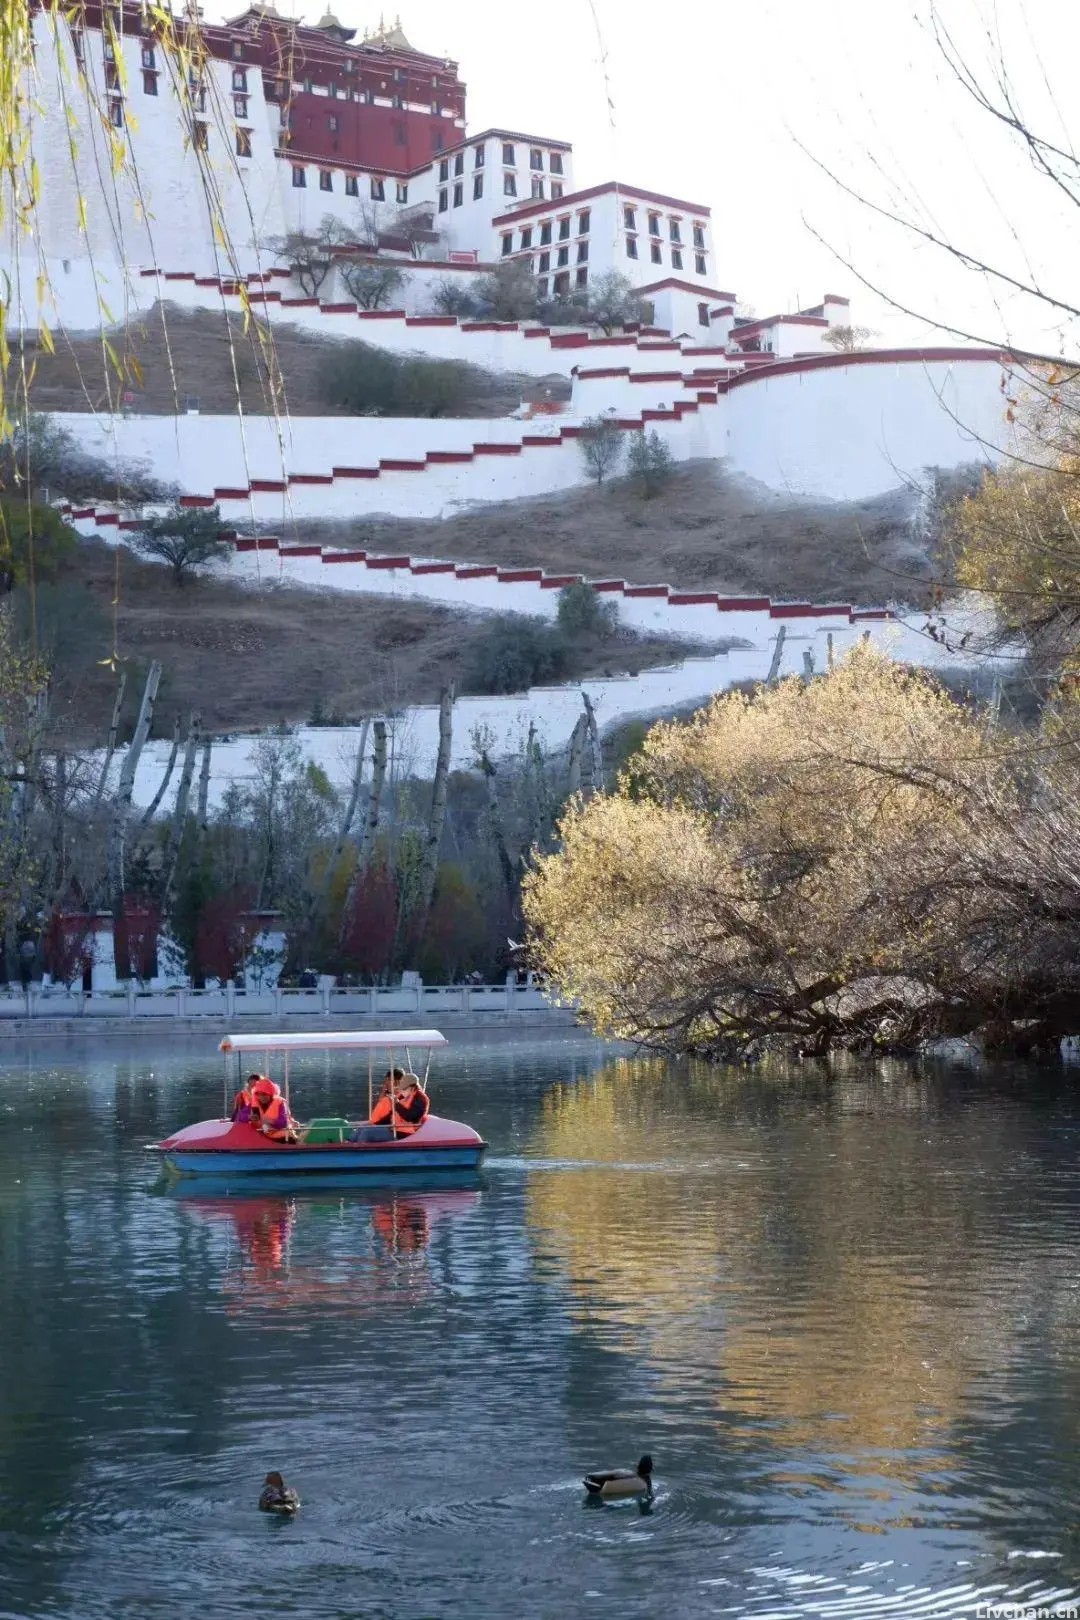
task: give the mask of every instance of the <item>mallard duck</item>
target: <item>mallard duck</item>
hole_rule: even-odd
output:
[[[266,1477],[258,1503],[260,1511],[288,1516],[295,1514],[300,1505],[300,1499],[295,1489],[286,1486],[280,1472],[269,1472]]]
[[[635,1470],[615,1470],[591,1473],[585,1477],[584,1482],[587,1491],[592,1495],[606,1499],[644,1495],[652,1496],[652,1478],[653,1464],[651,1456],[645,1455],[639,1461]]]

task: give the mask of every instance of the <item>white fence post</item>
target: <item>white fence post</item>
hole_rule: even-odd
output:
[[[134,983],[129,978],[126,985],[127,995],[127,1008],[128,1016],[133,1019],[136,1015],[136,995]]]

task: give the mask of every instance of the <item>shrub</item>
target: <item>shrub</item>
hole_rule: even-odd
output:
[[[432,292],[432,308],[435,313],[460,319],[468,319],[478,314],[480,304],[472,289],[462,286],[455,280],[446,278],[434,285]]]
[[[657,494],[670,482],[674,469],[674,458],[669,448],[655,429],[647,434],[643,430],[631,436],[628,455],[630,474],[639,481],[645,498],[651,498]]]
[[[606,638],[614,632],[618,619],[618,608],[615,601],[601,596],[591,585],[581,582],[565,587],[559,594],[557,613],[557,624],[566,637],[589,635]]]
[[[35,576],[48,578],[56,575],[75,549],[76,535],[54,508],[13,495],[0,498],[0,595],[6,595],[30,577],[31,565]]]
[[[578,442],[583,458],[590,475],[599,486],[617,468],[623,452],[623,431],[613,419],[601,415],[584,420]]]
[[[325,403],[348,414],[434,417],[459,412],[471,391],[472,369],[463,362],[430,359],[422,356],[399,357],[358,342],[338,346],[319,379]]]
[[[406,283],[407,278],[403,269],[394,263],[369,260],[337,260],[341,283],[362,310],[372,310],[389,307],[390,301]]]
[[[537,280],[532,274],[527,260],[508,260],[496,266],[494,270],[475,281],[475,294],[483,314],[490,319],[504,321],[517,321],[537,318],[539,308],[539,293]]]
[[[497,694],[521,691],[536,683],[554,679],[562,675],[566,660],[566,649],[559,631],[537,620],[510,616],[491,619],[473,643],[465,678],[470,689],[482,693]]]
[[[165,514],[145,520],[134,541],[136,549],[146,556],[169,565],[176,586],[182,586],[203,566],[228,554],[230,542],[221,536],[221,511],[216,505],[209,509],[187,508],[175,503]]]

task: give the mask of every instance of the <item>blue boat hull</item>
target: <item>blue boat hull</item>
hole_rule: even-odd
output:
[[[257,1151],[197,1151],[169,1150],[164,1154],[166,1164],[181,1175],[222,1177],[272,1175],[279,1177],[301,1174],[307,1176],[327,1174],[363,1177],[374,1172],[384,1176],[389,1172],[478,1168],[486,1143],[411,1148],[406,1146],[366,1146],[361,1153],[354,1148],[321,1147],[307,1151],[301,1146],[290,1148],[287,1155],[278,1150],[261,1153]]]

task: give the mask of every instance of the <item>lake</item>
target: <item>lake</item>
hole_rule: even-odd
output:
[[[84,1620],[285,1615],[324,1620],[586,1616],[975,1617],[988,1602],[1065,1612],[1080,1592],[1080,1091],[1067,1070],[896,1063],[727,1071],[638,1059],[569,1031],[548,1037],[460,1036],[434,1066],[435,1110],[475,1125],[492,1144],[486,1169],[470,1181],[233,1197],[189,1183],[164,1193],[145,1143],[222,1107],[215,1037],[0,1047],[0,1617]],[[338,1056],[297,1061],[292,1094],[300,1116],[359,1108],[356,1066]],[[597,1467],[629,1465],[652,1452],[658,1488],[652,1505],[585,1503],[580,1475]],[[263,1474],[276,1467],[304,1502],[294,1522],[255,1511]]]

